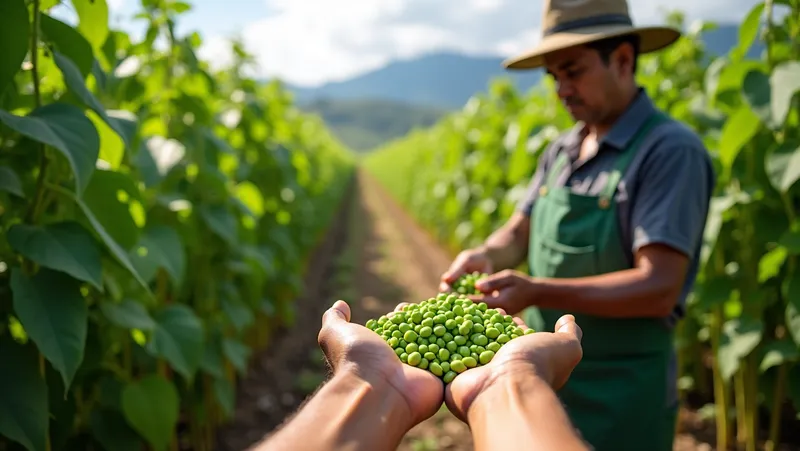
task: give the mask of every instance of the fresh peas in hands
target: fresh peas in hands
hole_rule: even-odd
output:
[[[459,294],[468,295],[475,295],[482,294],[475,288],[475,283],[482,278],[488,276],[488,274],[479,272],[474,272],[461,275],[452,285],[454,291]]]
[[[392,315],[384,315],[366,322],[366,327],[382,337],[403,363],[429,371],[448,384],[459,374],[470,369],[488,364],[499,350],[510,341],[523,335],[536,332],[531,329],[524,330],[515,323],[510,315],[503,315],[495,309],[489,309],[486,303],[476,303],[463,294],[451,294],[441,293],[434,297],[416,304],[408,304]]]

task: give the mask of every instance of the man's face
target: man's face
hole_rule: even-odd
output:
[[[556,83],[558,95],[573,118],[591,125],[601,124],[618,109],[624,84],[630,82],[630,64],[632,60],[632,53],[629,47],[621,46],[612,54],[608,64],[604,63],[597,51],[586,47],[578,47],[567,49],[546,56],[546,69]]]

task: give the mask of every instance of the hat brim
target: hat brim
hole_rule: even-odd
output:
[[[551,35],[544,38],[537,46],[503,62],[503,67],[507,69],[535,69],[545,65],[545,56],[557,51],[597,41],[602,39],[627,35],[639,35],[641,39],[640,53],[647,53],[663,49],[678,40],[682,33],[675,29],[667,27],[634,27],[622,25],[605,25],[580,29]]]

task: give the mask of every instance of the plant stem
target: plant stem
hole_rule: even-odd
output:
[[[773,399],[773,403],[770,418],[769,436],[765,445],[765,451],[775,451],[780,443],[781,412],[783,403],[787,372],[787,364],[784,363],[779,366]]]

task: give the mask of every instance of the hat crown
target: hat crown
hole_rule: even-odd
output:
[[[620,25],[632,25],[629,12],[627,0],[545,0],[542,24],[542,34],[546,35],[573,30],[579,28],[613,24]]]

